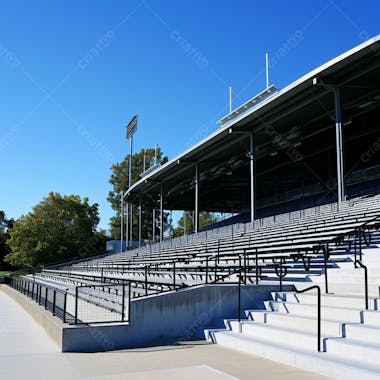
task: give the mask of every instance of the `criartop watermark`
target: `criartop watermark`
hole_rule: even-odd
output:
[[[5,46],[0,42],[0,59],[7,63],[8,65],[12,67],[17,67],[21,65],[20,61],[15,54],[11,51]]]
[[[202,53],[180,34],[180,32],[176,31],[172,31],[170,35],[173,40],[181,47],[187,56],[193,60],[193,61],[198,67],[203,68],[207,67],[209,64],[208,60],[204,57]]]
[[[4,150],[7,146],[11,144],[13,140],[17,139],[16,138],[20,133],[20,126],[16,125],[12,127],[2,136],[0,136],[0,151]]]
[[[268,136],[272,138],[272,143],[291,158],[292,161],[297,162],[303,160],[303,156],[298,150],[295,145],[289,139],[289,138],[276,131],[272,125],[265,125],[264,130]],[[293,127],[289,132],[288,136],[289,136],[297,132],[297,128]]]
[[[78,67],[83,70],[84,69],[90,64],[90,62],[102,53],[103,53],[106,48],[111,44],[114,39],[114,33],[111,29],[105,33],[89,51],[78,61]]]
[[[105,160],[110,162],[114,162],[115,158],[111,151],[100,141],[92,134],[85,128],[82,126],[77,126],[76,131],[79,135],[83,137],[87,142],[98,154],[101,158]]]
[[[378,137],[368,148],[360,157],[361,162],[364,163],[369,163],[373,158],[380,150],[380,137]]]
[[[279,61],[290,53],[290,51],[297,47],[301,42],[304,38],[303,32],[300,30],[296,30],[293,34],[293,35],[288,38],[275,53],[271,55],[269,62],[269,68],[273,68],[277,65]]]

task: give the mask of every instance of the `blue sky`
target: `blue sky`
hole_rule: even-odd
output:
[[[376,0],[344,1],[314,0],[270,1],[214,0],[131,0],[127,1],[105,0],[68,1],[0,0],[0,160],[1,168],[0,207],[10,217],[16,218],[28,212],[51,191],[89,197],[92,203],[100,203],[101,228],[108,228],[108,220],[113,213],[106,200],[110,186],[108,182],[111,164],[122,160],[129,150],[125,135],[125,125],[136,112],[139,116],[139,129],[134,140],[136,150],[159,144],[170,159],[216,129],[216,121],[228,112],[228,85],[233,87],[233,105],[237,106],[262,90],[265,85],[265,52],[269,52],[271,65],[270,82],[281,88],[326,61],[379,33],[380,2]]]

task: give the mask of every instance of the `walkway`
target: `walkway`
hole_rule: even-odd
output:
[[[323,379],[323,377],[290,367],[281,365],[271,361],[247,355],[202,342],[194,342],[184,343],[176,346],[160,347],[90,354],[61,353],[55,343],[50,339],[42,328],[14,301],[1,291],[0,285],[0,379],[15,380],[25,379],[32,380],[51,378],[58,380],[78,379],[83,380],[141,380],[145,379],[154,380],[172,380],[180,378],[184,380],[196,379],[225,380],[231,379],[312,380]]]

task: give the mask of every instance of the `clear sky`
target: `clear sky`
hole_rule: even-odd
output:
[[[135,150],[160,144],[166,155],[172,158],[216,129],[216,121],[228,112],[228,85],[233,87],[233,105],[237,106],[265,88],[265,51],[270,55],[270,82],[281,88],[319,65],[371,37],[380,33],[380,0],[282,0],[190,0],[68,0],[64,1],[0,0],[0,161],[1,165],[0,206],[9,217],[16,218],[27,212],[51,191],[90,197],[90,202],[100,204],[101,227],[108,228],[108,222],[113,213],[106,200],[110,186],[108,182],[111,164],[122,160],[129,150],[125,135],[125,125],[136,112],[139,116],[139,129],[135,137]]]

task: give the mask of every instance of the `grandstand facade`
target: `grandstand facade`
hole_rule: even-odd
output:
[[[191,210],[195,212],[195,232],[198,232],[198,216],[200,211],[245,213],[245,221],[250,221],[263,216],[315,206],[378,191],[380,155],[376,154],[379,144],[380,84],[379,43],[376,37],[326,63],[279,91],[272,86],[219,121],[220,128],[214,133],[161,167],[145,176],[127,191],[127,201],[143,207],[160,210]]]
[[[195,233],[163,241],[162,233],[160,241],[129,251],[45,267],[42,271],[11,279],[9,293],[19,300],[32,299],[43,312],[54,315],[53,321],[43,318],[49,332],[59,343],[64,351],[95,351],[169,344],[182,340],[207,339],[211,342],[339,379],[378,379],[380,375],[380,233],[379,156],[380,116],[380,35],[319,67],[282,90],[271,87],[222,119],[218,130],[195,146],[142,178],[127,191],[128,202],[158,210],[162,216],[164,210],[193,210],[196,216]],[[201,211],[241,213],[230,224],[199,231],[197,220]]]

